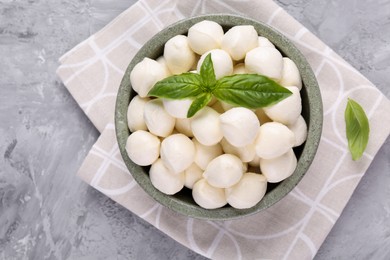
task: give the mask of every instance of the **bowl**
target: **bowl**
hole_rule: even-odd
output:
[[[314,74],[309,64],[303,55],[289,39],[275,29],[267,25],[251,19],[239,16],[226,14],[216,14],[214,15],[203,15],[181,20],[167,27],[152,37],[136,54],[128,66],[126,70],[120,85],[116,102],[115,117],[116,134],[120,152],[127,167],[133,177],[144,190],[148,194],[159,203],[174,211],[189,217],[211,220],[230,220],[240,218],[265,210],[286,196],[300,181],[307,171],[315,156],[320,139],[322,128],[322,101],[319,87]],[[190,190],[186,188],[174,195],[166,195],[155,188],[150,181],[148,173],[149,167],[142,167],[137,165],[130,160],[125,149],[127,138],[131,133],[127,125],[127,109],[131,99],[137,94],[132,89],[129,75],[135,65],[145,57],[155,59],[162,55],[165,42],[176,35],[185,34],[192,25],[203,20],[210,20],[219,23],[225,31],[236,25],[253,25],[258,34],[268,38],[282,54],[295,62],[300,72],[303,85],[301,92],[302,104],[302,115],[307,123],[308,133],[306,142],[294,150],[298,160],[297,166],[293,174],[282,182],[274,184],[268,183],[267,192],[261,201],[253,207],[246,209],[236,209],[228,205],[217,209],[204,209],[197,205],[193,199]]]

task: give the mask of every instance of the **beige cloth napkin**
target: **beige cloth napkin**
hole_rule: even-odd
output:
[[[236,1],[210,0],[206,1],[142,0],[131,7],[100,31],[77,46],[62,57],[58,73],[67,88],[93,123],[102,134],[87,156],[78,173],[79,177],[95,188],[146,220],[179,242],[200,254],[215,259],[306,259],[313,258],[321,244],[338,218],[358,183],[390,131],[390,102],[365,78],[271,0],[255,1]],[[182,18],[206,13],[231,13],[244,15],[265,22],[278,29],[291,39],[304,54],[312,66],[317,77],[322,93],[324,108],[324,127],[320,145],[315,160],[306,175],[296,188],[280,202],[263,212],[239,220],[220,222],[207,221],[188,218],[174,213],[155,202],[139,187],[129,174],[122,160],[117,147],[113,122],[115,98],[120,81],[126,67],[138,49],[153,35],[169,24]],[[367,149],[360,161],[353,162],[348,151],[345,135],[344,114],[347,96],[357,100],[365,109],[371,123],[371,136]]]

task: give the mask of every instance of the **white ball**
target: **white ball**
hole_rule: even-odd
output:
[[[267,179],[263,175],[250,172],[246,172],[242,177],[238,183],[231,187],[226,189],[225,190],[226,197],[227,201],[232,207],[240,209],[250,208],[256,205],[264,196],[266,192],[267,186]]]
[[[270,122],[264,124],[260,127],[258,136],[255,142],[255,147],[257,155],[261,158],[267,159],[271,159],[280,156],[285,153],[292,148],[295,142],[295,136],[293,132],[286,126],[280,123],[276,122]]]
[[[190,166],[194,162],[195,152],[195,147],[191,139],[186,136],[182,134],[174,134],[167,137],[162,141],[161,146],[160,152],[161,158],[165,165],[169,169],[174,173],[178,173],[182,172]]]
[[[222,49],[229,53],[233,60],[239,60],[244,59],[247,52],[258,46],[258,35],[256,31],[253,26],[249,25],[238,25],[240,26],[235,26],[228,30],[225,34],[222,39],[221,45],[221,49]]]
[[[211,161],[208,165],[203,175],[209,184],[215,187],[222,188],[227,188],[232,186],[238,182],[242,176],[244,172],[244,167],[242,162],[237,156],[229,154],[222,154]]]
[[[208,209],[214,209],[222,207],[227,204],[224,189],[215,187],[210,185],[205,179],[201,179],[195,183],[192,190],[192,194],[193,198],[197,204],[203,208]]]
[[[211,108],[206,106],[195,114],[191,121],[191,128],[195,138],[202,144],[208,146],[214,145],[218,143],[223,138],[223,134],[221,128],[219,117],[220,114]]]
[[[295,86],[285,87],[292,92],[292,95],[273,105],[263,108],[266,115],[274,121],[282,123],[286,125],[295,123],[301,113],[302,109],[302,105],[300,93],[299,89]]]
[[[259,36],[258,39],[258,47],[268,47],[275,48],[274,44],[269,41],[269,39],[265,37]]]
[[[203,171],[197,164],[193,163],[192,165],[185,170],[185,182],[184,184],[186,188],[192,189],[194,184],[199,180],[202,179]]]
[[[294,147],[299,146],[305,142],[307,137],[307,125],[304,118],[301,116],[299,116],[295,123],[286,126],[293,132],[295,136],[295,140]]]
[[[280,156],[272,159],[260,159],[260,168],[262,173],[266,178],[268,182],[272,183],[276,183],[281,181],[287,178],[292,175],[296,168],[297,164],[297,159],[292,149],[289,149],[287,152]]]
[[[200,22],[199,22],[190,27],[188,31],[188,38],[189,44],[192,50],[197,54],[201,55],[210,50],[219,48],[220,46],[221,40],[224,34],[222,26],[213,21],[205,20]]]
[[[230,75],[233,73],[233,63],[231,58],[227,52],[223,50],[219,49],[213,49],[203,54],[200,58],[197,65],[197,71],[200,71],[201,65],[202,65],[204,60],[209,53],[211,53],[211,59],[213,63],[214,72],[215,72],[216,79],[219,79],[225,76]]]
[[[300,91],[302,87],[302,83],[300,74],[298,69],[295,63],[290,59],[284,56],[283,61],[283,65],[282,76],[279,82],[279,84],[283,85],[284,86],[296,86]]]
[[[223,150],[226,154],[231,154],[236,156],[240,158],[242,162],[249,162],[253,160],[256,155],[255,145],[253,144],[249,144],[245,146],[241,147],[238,147],[234,146],[228,142],[224,137],[221,141],[221,145]]]
[[[221,127],[224,136],[229,143],[237,147],[242,147],[253,143],[257,135],[260,125],[259,121],[257,117],[254,112],[249,109],[242,107],[236,107],[231,109],[220,115]]]
[[[187,118],[187,114],[190,107],[193,101],[193,99],[188,98],[186,99],[175,100],[167,99],[163,99],[163,102],[165,110],[172,116],[176,118]]]
[[[174,74],[180,74],[189,71],[192,67],[195,62],[196,58],[195,54],[190,47],[188,42],[188,38],[183,35],[176,35],[167,41],[164,47],[164,56],[167,65],[170,71]]]
[[[160,142],[159,138],[152,134],[146,131],[142,130],[138,130],[133,133],[128,137],[125,148],[130,159],[135,163],[141,166],[145,166],[150,165],[155,162],[158,158],[160,153]]]
[[[151,88],[159,81],[167,77],[165,69],[161,64],[156,61],[149,58],[144,58],[142,61],[135,65],[133,69],[130,74],[130,81],[133,89],[137,92],[140,97],[146,97]]]
[[[193,141],[195,148],[196,152],[195,153],[195,158],[194,160],[197,165],[203,170],[205,170],[210,162],[215,158],[222,154],[222,148],[220,144],[218,143],[214,145],[208,146],[202,145],[199,141],[194,138]]]
[[[134,132],[138,130],[147,130],[147,127],[145,123],[143,115],[144,111],[144,107],[146,103],[151,100],[148,98],[142,98],[138,95],[136,95],[130,102],[127,112],[127,118],[128,126],[131,132]]]
[[[191,127],[191,118],[177,118],[176,121],[175,128],[178,132],[183,134],[189,137],[193,137],[193,135]]]
[[[253,49],[246,54],[245,61],[245,66],[248,73],[255,73],[266,76],[272,79],[277,81],[281,79],[282,74],[283,64],[283,58],[280,52],[276,48],[268,47],[258,47]]]
[[[172,195],[180,191],[184,187],[185,177],[184,172],[177,174],[171,172],[164,164],[160,158],[154,163],[153,163],[150,169],[149,174],[152,185],[157,189],[165,194]]]
[[[153,99],[146,103],[144,107],[144,119],[147,126],[150,132],[158,136],[165,137],[171,134],[174,128],[175,124],[175,118],[168,114],[163,107],[163,103],[161,99]]]

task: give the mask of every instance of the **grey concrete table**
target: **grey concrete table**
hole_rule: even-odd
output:
[[[98,133],[55,75],[59,56],[112,20],[118,14],[135,2],[122,0],[53,1],[45,0],[13,1],[0,0],[0,208],[0,259],[205,259],[180,245],[144,221],[85,184],[74,175],[97,137]],[[366,76],[390,99],[390,0],[374,1],[341,0],[329,1],[279,0],[278,3]],[[359,185],[352,198],[318,253],[315,259],[390,259],[390,141],[388,138]]]

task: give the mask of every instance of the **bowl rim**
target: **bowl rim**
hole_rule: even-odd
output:
[[[206,14],[182,19],[168,26],[150,38],[137,52],[127,67],[120,84],[116,98],[115,111],[115,123],[116,137],[120,152],[126,166],[133,177],[143,190],[159,203],[172,210],[188,217],[211,220],[231,220],[240,218],[254,214],[266,209],[278,202],[288,194],[300,181],[306,173],[314,158],[321,138],[323,119],[323,111],[321,93],[314,73],[309,63],[299,49],[283,34],[276,29],[262,22],[246,17],[238,15],[226,14]],[[292,59],[296,63],[302,78],[303,88],[307,93],[309,104],[309,115],[307,141],[303,144],[303,148],[294,173],[288,178],[278,184],[277,187],[268,192],[259,203],[252,207],[247,209],[236,209],[230,206],[211,210],[202,208],[197,205],[190,205],[171,195],[167,195],[159,191],[151,184],[149,176],[144,173],[144,169],[132,162],[129,158],[125,149],[126,141],[130,131],[127,125],[127,108],[132,96],[132,92],[129,75],[134,66],[145,57],[154,58],[158,58],[151,55],[157,48],[161,49],[164,43],[172,37],[179,34],[186,34],[190,26],[204,20],[209,20],[214,21],[222,25],[225,29],[237,25],[253,25],[258,33],[260,35],[269,39],[284,55]],[[308,143],[312,145],[305,145]]]

